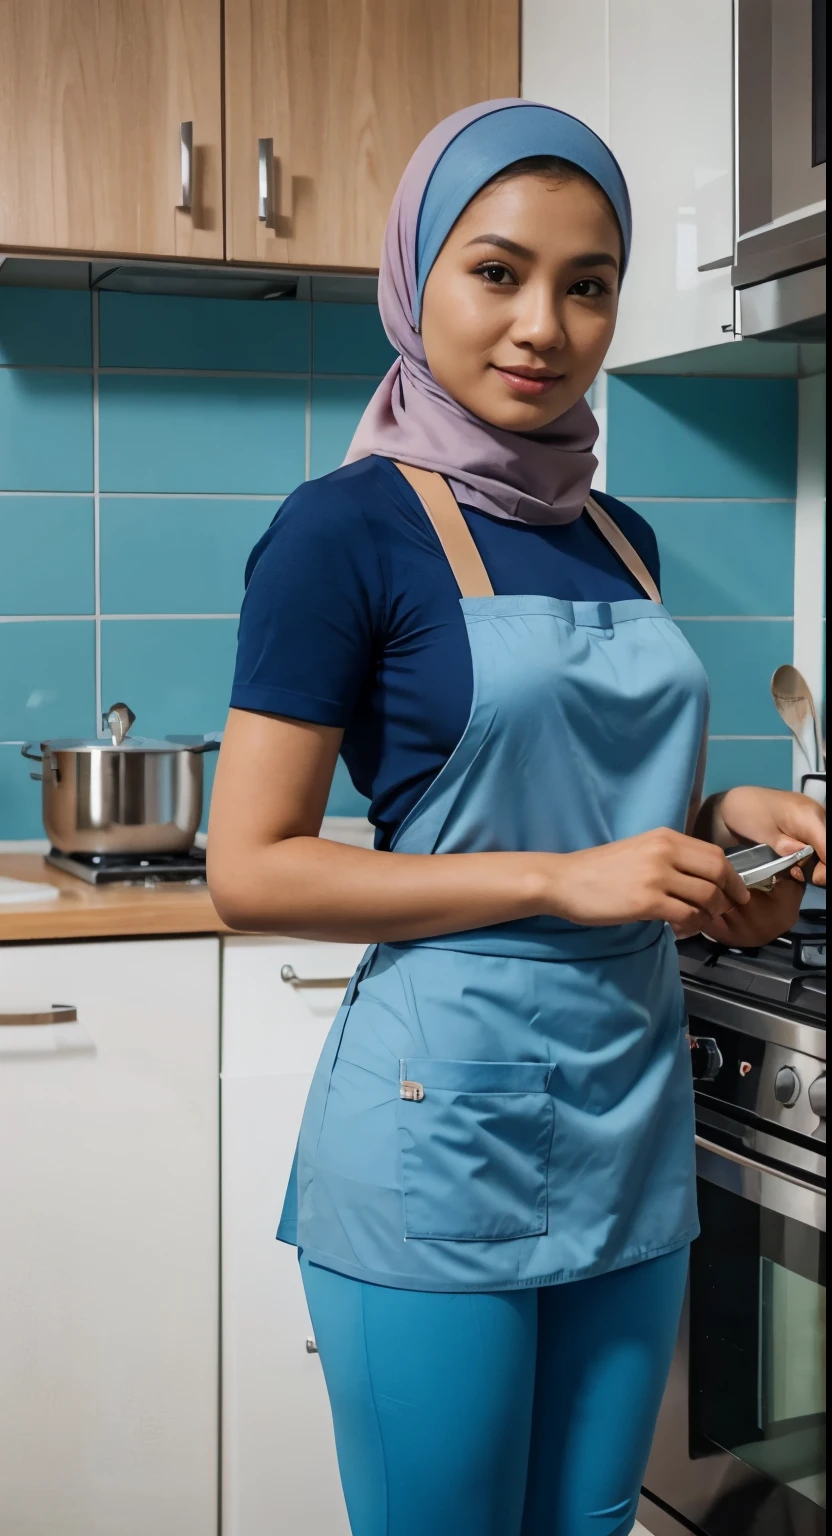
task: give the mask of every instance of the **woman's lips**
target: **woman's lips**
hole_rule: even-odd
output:
[[[535,374],[530,375],[495,366],[496,370],[510,389],[519,395],[538,397],[548,394],[564,376],[547,373]]]

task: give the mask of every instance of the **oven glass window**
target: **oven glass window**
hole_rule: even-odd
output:
[[[702,1237],[693,1245],[691,1266],[690,1449],[694,1459],[727,1450],[750,1469],[750,1486],[745,1493],[745,1509],[756,1484],[762,1510],[773,1497],[795,1509],[822,1511],[826,1506],[825,1424],[826,1420],[825,1357],[826,1317],[825,1262],[822,1234],[803,1222],[761,1206],[743,1194],[699,1178]],[[805,1529],[803,1523],[781,1528]]]

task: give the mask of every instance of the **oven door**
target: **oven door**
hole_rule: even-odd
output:
[[[645,1482],[645,1493],[662,1507],[681,1516],[689,1528],[713,1536],[819,1536],[825,1529],[825,1192],[797,1176],[762,1166],[744,1153],[697,1136],[697,1156],[701,1236],[692,1249],[690,1278],[678,1343]]]

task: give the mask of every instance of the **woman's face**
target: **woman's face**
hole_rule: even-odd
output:
[[[523,174],[483,189],[466,208],[447,237],[424,288],[421,333],[429,367],[437,382],[464,407],[492,425],[515,431],[530,431],[555,421],[584,395],[599,371],[612,338],[617,313],[621,239],[617,221],[602,191],[581,177],[558,182],[536,174]]]

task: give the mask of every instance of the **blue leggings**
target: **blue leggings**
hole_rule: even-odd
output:
[[[339,1466],[353,1536],[626,1536],[631,1530],[679,1322],[688,1261],[685,1249],[595,1278],[540,1289],[474,1294],[427,1293],[382,1287],[351,1279],[301,1260],[303,1279],[332,1409]]]

